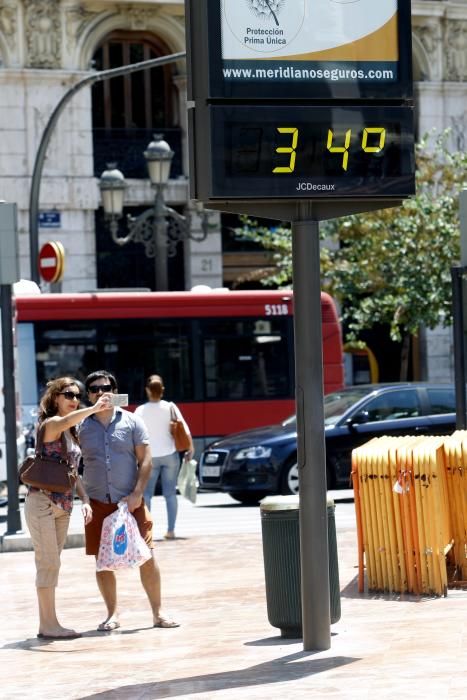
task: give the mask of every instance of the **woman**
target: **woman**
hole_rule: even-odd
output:
[[[151,475],[147,483],[144,494],[144,499],[149,509],[159,475],[161,473],[162,491],[166,504],[168,525],[165,539],[175,539],[175,525],[178,507],[176,491],[177,479],[180,463],[180,458],[170,431],[171,409],[176,413],[178,419],[183,421],[186,431],[190,435],[188,427],[179,409],[175,404],[162,400],[164,389],[162,378],[158,375],[151,375],[146,382],[146,391],[148,402],[136,408],[135,413],[142,418],[148,430],[149,434],[153,466]],[[190,447],[184,454],[184,459],[188,460],[192,459],[194,452],[192,440]]]
[[[38,637],[44,639],[72,639],[82,636],[73,630],[65,628],[58,622],[55,606],[55,593],[60,565],[60,556],[66,539],[73,503],[73,493],[71,489],[64,493],[56,493],[29,487],[25,505],[25,517],[30,532],[35,553],[36,571],[36,585],[39,609],[39,630]],[[77,468],[80,456],[80,452],[75,426],[89,415],[109,408],[109,396],[101,396],[95,405],[79,410],[81,393],[76,381],[69,377],[62,377],[49,382],[40,403],[38,421],[38,430],[43,429],[43,455],[54,458],[61,458],[61,435],[65,436],[69,461]],[[91,522],[92,512],[89,501],[79,476],[76,482],[76,490],[82,502],[82,511],[85,523]]]

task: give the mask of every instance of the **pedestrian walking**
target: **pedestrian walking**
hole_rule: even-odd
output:
[[[135,414],[141,417],[147,428],[149,435],[152,460],[152,470],[144,492],[144,499],[149,509],[151,509],[151,500],[160,474],[161,479],[162,493],[165,499],[167,515],[167,531],[164,539],[175,539],[175,527],[178,508],[177,491],[177,478],[180,467],[180,454],[176,449],[175,442],[170,429],[171,421],[175,418],[182,421],[191,443],[189,449],[184,452],[183,459],[188,461],[192,459],[194,452],[193,444],[188,426],[179,409],[174,403],[162,399],[165,388],[161,376],[153,374],[147,379],[146,388],[147,402],[136,408]]]
[[[141,418],[117,406],[112,406],[106,410],[88,417],[80,427],[79,434],[84,466],[83,479],[93,512],[93,520],[85,526],[86,554],[98,556],[103,519],[117,509],[119,501],[125,501],[136,520],[141,535],[149,547],[153,549],[153,524],[150,513],[143,500],[144,489],[152,467],[149,439],[145,426]],[[161,587],[160,572],[156,560],[152,557],[139,568],[142,585],[151,605],[154,627],[179,627],[177,623],[164,616],[161,611]],[[96,573],[98,587],[107,608],[107,617],[98,627],[98,631],[108,632],[120,627],[118,612],[117,589],[115,572],[104,570]],[[118,391],[116,378],[106,370],[92,372],[84,381],[89,401],[94,405],[102,395],[110,397]]]
[[[35,554],[36,574],[36,584],[39,612],[39,628],[38,637],[44,639],[72,639],[82,636],[74,630],[63,627],[58,621],[55,602],[55,591],[58,581],[61,553],[66,540],[73,503],[73,493],[71,489],[61,494],[29,486],[25,504],[25,517],[30,533]],[[60,459],[62,455],[62,433],[66,441],[68,462],[77,468],[81,454],[76,431],[77,424],[89,415],[98,413],[108,407],[108,398],[101,397],[93,406],[79,409],[81,396],[76,380],[70,377],[61,377],[48,382],[45,392],[40,401],[37,430],[42,432],[42,455],[54,459]],[[85,524],[92,521],[92,510],[81,480],[78,476],[75,485],[77,493],[82,502],[82,511]]]

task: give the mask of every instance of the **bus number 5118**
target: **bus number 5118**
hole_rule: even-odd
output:
[[[265,316],[271,316],[288,315],[288,308],[286,304],[265,304]]]

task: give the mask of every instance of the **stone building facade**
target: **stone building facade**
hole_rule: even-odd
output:
[[[21,276],[30,277],[28,218],[30,181],[38,145],[45,126],[55,106],[66,91],[96,67],[96,54],[103,45],[109,54],[118,47],[130,46],[138,60],[185,50],[184,17],[184,0],[140,2],[58,0],[6,0],[0,3],[0,129],[2,139],[0,177],[0,191],[2,199],[18,202]],[[111,115],[105,129],[99,129],[93,116],[94,88],[84,88],[73,97],[58,122],[48,149],[40,189],[40,210],[45,213],[58,212],[59,228],[39,230],[40,244],[47,240],[60,240],[66,249],[66,266],[62,287],[63,292],[94,289],[100,286],[129,286],[116,277],[111,285],[103,272],[106,283],[101,284],[96,243],[100,197],[98,176],[105,167],[106,146],[110,158],[113,153],[104,139],[100,139],[98,131],[105,131],[108,137],[118,133],[124,153],[132,148],[134,159],[138,159],[135,176],[127,177],[126,205],[135,209],[150,206],[153,196],[146,174],[143,152],[152,137],[152,124],[145,123],[143,129],[115,128],[116,114]],[[188,201],[188,171],[186,137],[186,61],[181,61],[164,75],[171,117],[157,124],[157,129],[177,138],[178,173],[171,179],[165,195],[167,203],[183,211]],[[198,243],[190,240],[178,246],[178,267],[182,270],[173,288],[187,288],[200,283],[218,286],[222,285],[221,240],[215,214],[211,218],[211,232],[205,241]],[[128,267],[128,253],[106,242],[104,259],[122,257],[122,268]],[[147,261],[147,284],[134,282],[131,286],[151,286],[153,262]],[[141,83],[127,81],[119,92],[134,88]],[[136,61],[114,58],[112,66]],[[155,43],[149,54],[140,48],[148,46],[153,37]],[[107,236],[101,220],[101,241]],[[101,162],[96,164],[95,151],[99,150]],[[193,229],[199,228],[199,220],[194,216]],[[133,254],[144,258],[142,247]],[[133,103],[141,98],[136,94]]]
[[[137,59],[185,50],[184,0],[0,0],[0,131],[1,137],[0,198],[18,203],[19,212],[21,275],[29,278],[28,200],[32,170],[41,134],[57,102],[70,87],[91,71]],[[45,212],[58,212],[59,229],[40,228],[40,241],[61,240],[66,250],[66,267],[62,291],[78,291],[104,286],[121,286],[118,269],[123,276],[130,267],[131,254],[111,248],[100,208],[98,176],[106,155],[113,155],[106,139],[111,134],[121,140],[121,157],[140,158],[128,177],[127,205],[137,212],[151,203],[153,195],[144,171],[144,138],[150,141],[152,124],[176,141],[178,162],[166,193],[167,202],[183,211],[188,199],[188,175],[186,125],[186,65],[182,60],[156,78],[120,82],[120,88],[84,88],[71,101],[59,121],[47,153],[40,194],[40,209]],[[451,127],[454,148],[464,148],[467,130],[467,0],[412,0],[415,95],[419,135],[433,128]],[[203,242],[188,241],[178,248],[178,261],[171,272],[176,278],[171,288],[187,288],[200,283],[218,286],[223,284],[220,216],[214,213],[211,232]],[[447,379],[452,373],[449,333],[428,333],[428,374],[430,379]],[[147,267],[135,276],[150,280],[152,272]],[[152,102],[146,101],[143,116],[140,103],[150,91]],[[109,285],[108,267],[117,271]],[[143,251],[133,252],[136,261]]]

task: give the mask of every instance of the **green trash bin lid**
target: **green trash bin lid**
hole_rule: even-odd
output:
[[[299,495],[279,496],[270,496],[263,498],[260,502],[260,511],[272,511],[299,510]]]
[[[299,495],[279,496],[270,496],[263,498],[260,502],[260,510],[267,512],[275,511],[298,510],[299,508]],[[334,500],[330,498],[327,498],[327,507],[334,507]]]

